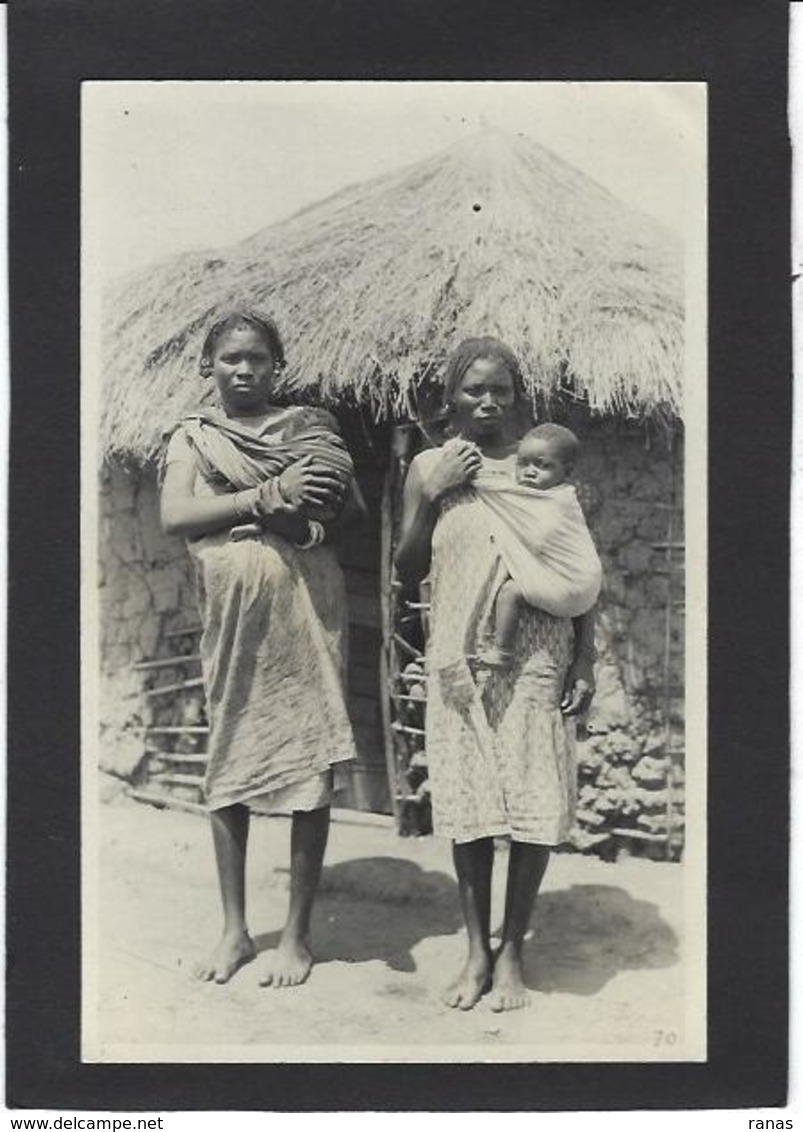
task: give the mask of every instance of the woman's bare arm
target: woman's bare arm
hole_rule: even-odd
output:
[[[213,534],[256,519],[250,509],[260,495],[260,488],[209,497],[195,497],[192,491],[196,471],[192,462],[178,460],[167,463],[161,493],[161,522],[166,533],[192,538]],[[307,522],[301,516],[285,510],[267,515],[263,508],[259,521],[265,528],[293,541],[302,542],[307,536]]]
[[[415,459],[410,466],[404,487],[400,541],[395,556],[395,565],[400,576],[404,581],[417,582],[424,578],[429,571],[431,556],[431,542],[439,511],[438,501],[426,490],[419,459]]]
[[[586,710],[590,704],[595,692],[594,664],[596,659],[595,639],[596,607],[579,617],[573,619],[574,637],[573,658],[568,670],[561,707],[564,714],[569,716],[579,714]]]
[[[595,640],[596,606],[584,614],[573,619],[574,637],[574,659],[579,659],[584,656],[589,659],[591,663],[596,659]]]
[[[199,498],[194,497],[192,489],[196,471],[190,462],[176,461],[168,464],[165,470],[160,499],[161,520],[164,532],[191,538],[229,528],[243,521],[243,503],[237,501],[234,494]]]
[[[448,493],[470,482],[481,466],[481,456],[475,444],[463,441],[448,441],[437,453],[423,451],[412,461],[404,488],[401,538],[395,559],[396,568],[403,579],[412,582],[420,581],[428,574],[430,565],[432,537],[437,520],[441,501]]]

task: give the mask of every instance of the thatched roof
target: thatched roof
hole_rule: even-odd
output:
[[[205,328],[219,314],[240,303],[275,315],[287,347],[286,385],[291,396],[317,396],[332,404],[345,398],[370,403],[378,415],[409,411],[411,394],[419,380],[436,375],[451,347],[463,337],[491,333],[507,341],[520,357],[534,394],[570,391],[596,409],[637,415],[681,412],[683,315],[682,247],[672,235],[528,138],[487,131],[407,168],[346,189],[224,250],[179,255],[121,281],[104,298],[103,453],[141,458],[153,453],[163,429],[212,390],[198,377],[198,357]]]

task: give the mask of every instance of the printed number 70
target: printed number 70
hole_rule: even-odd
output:
[[[654,1031],[653,1041],[654,1046],[671,1046],[676,1044],[678,1036],[677,1031],[673,1030],[665,1030],[659,1029]]]

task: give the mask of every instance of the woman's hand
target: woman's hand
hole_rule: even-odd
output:
[[[316,464],[314,457],[308,455],[295,462],[282,472],[278,480],[279,490],[291,511],[297,511],[305,505],[322,508],[337,508],[342,502],[345,496],[346,486],[338,475],[332,470],[320,464]]]
[[[444,495],[472,479],[479,470],[482,462],[481,454],[476,445],[469,441],[458,439],[445,443],[440,454],[440,459],[436,462],[423,485],[424,496],[432,503],[438,503]]]
[[[564,716],[570,717],[582,714],[587,710],[590,705],[596,690],[593,666],[593,659],[582,653],[574,659],[567,672],[561,702],[561,711]]]

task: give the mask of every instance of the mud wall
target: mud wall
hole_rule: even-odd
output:
[[[605,582],[599,608],[597,681],[598,690],[579,749],[580,765],[578,826],[574,843],[580,848],[601,847],[612,841],[612,830],[631,832],[630,844],[653,846],[659,854],[677,856],[683,837],[683,703],[684,659],[683,448],[680,433],[616,421],[595,421],[582,425],[583,457],[578,476],[578,490],[603,561]]]
[[[99,540],[98,554],[101,669],[100,692],[100,766],[106,771],[129,778],[144,755],[144,743],[136,728],[144,721],[143,678],[132,665],[155,654],[163,631],[176,625],[197,620],[190,564],[183,541],[163,534],[159,522],[156,477],[154,470],[130,471],[117,467],[103,471],[100,481]]]

